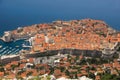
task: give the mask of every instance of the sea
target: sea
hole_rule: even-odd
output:
[[[4,32],[4,31],[8,31],[13,30],[18,28],[16,27],[22,27],[34,24],[47,23],[51,23],[52,21],[59,20],[68,20],[66,21],[73,20],[78,20],[88,18],[102,20],[106,22],[108,24],[113,28],[117,30],[120,30],[120,0],[0,0],[0,36],[2,36]],[[0,53],[1,55],[8,54],[14,54],[18,53],[21,49],[25,49],[21,45],[25,43],[25,40],[21,40],[17,41],[14,41],[9,43],[5,43],[2,41],[0,41]]]

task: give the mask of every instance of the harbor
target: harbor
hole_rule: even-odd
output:
[[[50,24],[41,24],[33,25],[29,27],[19,28],[16,30],[4,32],[4,34],[1,39],[2,39],[0,43],[0,62],[4,67],[0,69],[5,69],[5,72],[2,71],[2,75],[1,75],[3,78],[9,78],[10,75],[10,79],[16,78],[16,74],[20,76],[25,78],[22,80],[27,80],[29,76],[33,75],[32,76],[34,77],[34,73],[35,71],[35,75],[41,75],[41,71],[41,66],[44,67],[44,65],[49,67],[50,68],[46,68],[46,73],[45,71],[42,75],[46,75],[45,74],[49,75],[51,74],[58,78],[56,75],[56,67],[58,67],[59,73],[63,71],[66,76],[69,76],[70,80],[71,79],[75,78],[65,73],[62,68],[66,69],[67,70],[72,74],[71,70],[76,72],[77,78],[79,77],[77,73],[80,69],[82,70],[81,66],[86,66],[84,72],[86,72],[85,74],[81,74],[86,76],[92,73],[90,73],[90,69],[88,73],[87,67],[91,68],[92,65],[97,66],[96,69],[101,67],[101,70],[105,70],[104,65],[105,63],[110,64],[112,64],[108,62],[115,61],[113,62],[113,66],[114,68],[114,64],[118,63],[118,62],[120,58],[118,56],[120,52],[120,33],[119,33],[115,30],[110,28],[106,23],[100,20],[84,19],[82,20],[61,21],[57,21]],[[21,69],[25,69],[25,76],[22,76],[24,73],[19,74],[19,70],[23,71]],[[7,75],[7,77],[5,73],[9,71],[9,72],[13,71],[18,73],[12,73],[11,73]],[[33,71],[32,71],[31,75],[28,75],[30,73],[29,70],[35,70]],[[119,70],[120,66],[120,64],[118,64],[119,66],[115,69]],[[15,76],[11,78],[11,74]],[[101,72],[106,74],[108,72]],[[80,73],[84,73],[81,70]],[[116,75],[120,75],[117,72]],[[30,39],[25,39],[26,37]],[[73,67],[73,64],[75,68],[71,68]],[[13,67],[16,66],[16,68]],[[40,80],[42,79],[37,79]],[[44,79],[47,80],[49,79]]]
[[[46,0],[48,1],[42,0],[16,0],[12,1],[8,0],[0,0],[0,80],[120,80],[120,14],[120,0],[113,1],[113,0],[82,0]]]
[[[7,55],[12,55],[17,54],[22,50],[27,50],[31,47],[28,45],[26,45],[29,43],[24,40],[13,41],[8,43],[4,42],[5,41],[0,40],[0,56]],[[27,44],[25,44],[26,42]]]

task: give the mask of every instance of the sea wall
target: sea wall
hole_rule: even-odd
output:
[[[78,55],[80,55],[92,57],[98,57],[98,58],[102,56],[102,52],[101,51],[91,50],[85,50],[71,49],[62,49],[60,50],[53,50],[44,52],[40,52],[33,54],[26,54],[26,58],[34,58],[48,56],[57,55],[58,53],[65,54]]]
[[[16,57],[9,58],[11,57],[8,58],[0,59],[0,63],[3,64],[7,64],[13,61],[20,61],[20,56],[16,56]]]
[[[52,56],[57,55],[59,53],[64,55],[65,54],[69,54],[78,56],[81,55],[89,57],[97,58],[101,58],[102,57],[108,59],[108,58],[112,58],[114,54],[113,52],[112,56],[110,53],[110,55],[106,54],[103,55],[102,51],[92,50],[86,50],[72,49],[62,49],[58,50],[52,50],[44,52],[38,52],[31,54],[29,53],[23,56],[27,59],[30,58],[36,58],[41,57]],[[0,59],[0,63],[5,64],[10,63],[12,61],[19,61],[20,60],[20,56],[15,57],[11,58]]]

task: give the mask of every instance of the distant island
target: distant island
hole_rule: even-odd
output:
[[[78,78],[84,76],[84,78],[91,78],[97,80],[99,80],[104,77],[103,74],[110,76],[110,74],[113,75],[113,72],[107,72],[108,67],[109,67],[111,71],[115,68],[116,72],[115,71],[115,76],[118,76],[120,73],[119,71],[120,64],[118,64],[120,60],[118,56],[119,56],[120,52],[120,32],[112,28],[103,21],[101,20],[85,19],[81,19],[83,20],[78,20],[64,21],[60,20],[52,22],[53,23],[36,24],[31,26],[21,27],[17,28],[16,30],[3,32],[5,33],[4,34],[0,39],[7,43],[18,40],[23,39],[24,39],[29,42],[29,45],[27,45],[23,44],[23,47],[27,47],[31,48],[28,50],[24,50],[20,51],[18,55],[13,55],[1,56],[0,62],[1,62],[0,72],[0,76],[7,78],[13,79],[14,78],[21,78],[26,79],[30,76],[36,76],[40,78],[42,77],[40,76],[47,74],[46,80],[51,80],[47,78],[51,78],[56,79],[63,77],[67,78],[72,79]],[[54,77],[49,76],[54,74]],[[110,61],[114,63],[110,63],[107,61]],[[115,66],[114,64],[119,65],[119,66]],[[13,73],[9,72],[13,70]]]

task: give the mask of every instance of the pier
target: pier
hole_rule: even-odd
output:
[[[22,47],[27,48],[32,48],[32,46],[30,46],[23,44]]]

